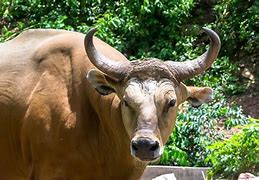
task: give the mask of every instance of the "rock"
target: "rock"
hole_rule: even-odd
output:
[[[172,173],[168,174],[164,174],[154,178],[151,180],[176,180],[176,178],[174,174],[175,173]]]
[[[238,178],[238,180],[259,180],[259,177],[255,177],[253,174],[249,173],[241,173]]]

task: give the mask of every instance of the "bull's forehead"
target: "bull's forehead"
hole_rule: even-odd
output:
[[[132,69],[127,78],[127,80],[128,80],[135,77],[142,80],[154,79],[159,80],[165,78],[170,79],[175,81],[174,73],[170,71],[170,70],[167,65],[162,61],[158,59],[152,58],[153,59],[136,60],[131,62]]]
[[[132,78],[128,83],[125,92],[128,93],[134,93],[138,92],[144,94],[153,94],[159,86],[161,83],[154,79],[143,80],[138,78]]]
[[[133,78],[128,81],[128,82],[125,88],[125,92],[124,96],[127,100],[132,99],[134,99],[135,103],[139,104],[145,101],[149,101],[152,100],[152,101],[160,99],[159,97],[163,98],[166,94],[173,94],[175,95],[174,87],[175,87],[174,83],[170,80],[166,78],[163,78],[158,80],[154,78],[144,80],[137,78]]]

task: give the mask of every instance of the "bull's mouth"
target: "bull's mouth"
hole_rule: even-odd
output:
[[[160,156],[155,158],[142,158],[134,156],[138,159],[138,160],[146,162],[154,162],[158,160],[159,160]]]
[[[152,156],[148,157],[144,156],[141,156],[138,154],[131,153],[131,155],[135,158],[140,161],[147,162],[154,162],[158,160],[159,160],[160,156],[161,157],[160,153],[156,156]]]

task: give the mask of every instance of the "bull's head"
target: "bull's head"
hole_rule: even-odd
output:
[[[203,28],[210,38],[211,42],[210,49],[195,60],[182,62],[164,61],[157,59],[147,59],[143,61],[138,60],[134,61],[116,61],[106,57],[96,50],[93,44],[93,39],[94,29],[90,30],[86,36],[85,41],[85,48],[88,56],[91,61],[100,71],[96,70],[89,71],[87,77],[88,80],[100,94],[105,95],[115,92],[121,100],[121,109],[123,122],[127,132],[131,140],[131,155],[143,161],[151,161],[160,157],[163,151],[163,147],[169,136],[175,124],[177,108],[181,103],[187,100],[194,106],[198,106],[211,100],[212,89],[205,87],[201,88],[195,87],[188,87],[183,84],[182,81],[204,72],[208,68],[209,68],[217,56],[220,48],[220,40],[217,34],[213,31],[207,28]]]

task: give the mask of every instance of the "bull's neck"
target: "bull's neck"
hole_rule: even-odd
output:
[[[121,160],[122,158],[127,165],[127,166],[132,168],[130,173],[140,173],[144,169],[147,164],[138,161],[133,158],[130,153],[130,139],[126,132],[122,119],[121,112],[120,101],[116,94],[112,94],[107,96],[102,96],[98,94],[94,89],[90,98],[91,106],[94,108],[95,114],[93,118],[87,119],[91,121],[94,120],[96,123],[97,128],[95,130],[97,134],[99,143],[98,145],[101,150],[100,155],[103,155],[107,162],[113,162],[114,166],[118,159],[118,167],[120,170],[120,166],[123,166]],[[105,153],[107,152],[111,153],[108,155]]]
[[[99,95],[95,90],[91,92],[90,100],[91,106],[96,114],[96,118],[91,119],[95,121],[96,121],[99,127],[99,134],[103,134],[101,138],[109,138],[116,141],[122,141],[117,145],[128,146],[130,142],[130,140],[127,134],[123,123],[121,114],[120,101],[116,94],[112,94],[107,96],[103,96]]]

